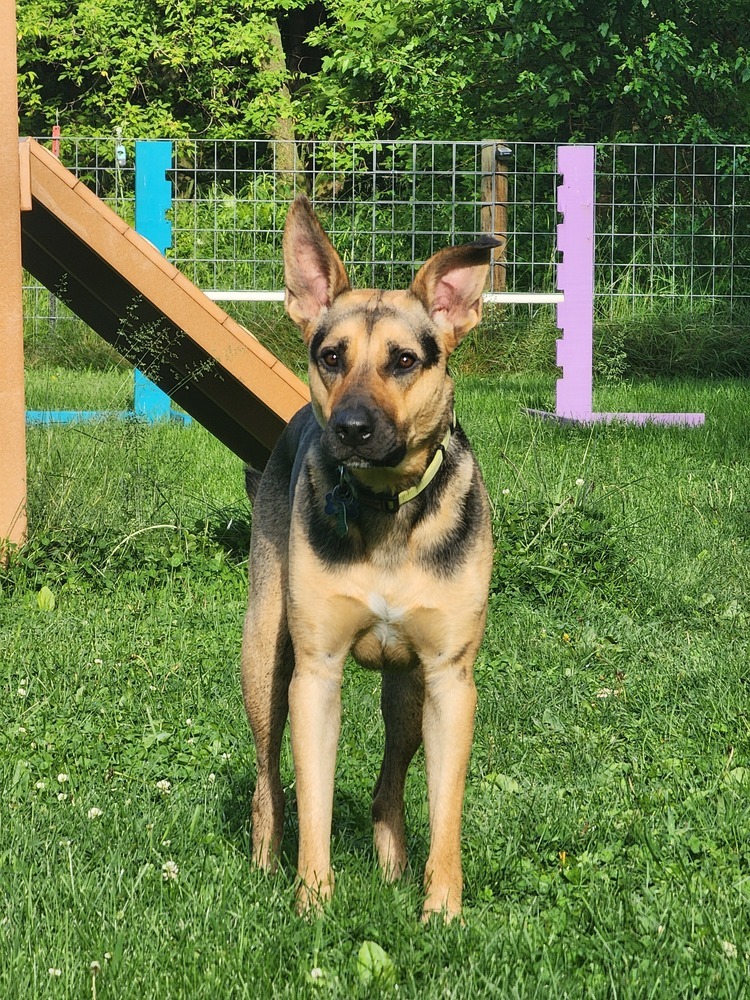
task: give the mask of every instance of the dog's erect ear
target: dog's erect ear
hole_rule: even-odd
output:
[[[411,286],[411,291],[418,297],[433,320],[446,337],[445,347],[449,354],[466,334],[480,322],[482,309],[482,294],[487,276],[492,249],[501,245],[494,237],[487,236],[467,245],[446,248],[433,255],[418,271]]]
[[[350,284],[342,262],[321,226],[306,196],[301,194],[292,203],[286,221],[283,240],[283,253],[286,285],[285,306],[288,315],[301,329],[304,339],[308,342],[315,322],[322,311],[330,306],[340,293],[349,289]]]

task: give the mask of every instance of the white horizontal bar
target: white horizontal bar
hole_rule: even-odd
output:
[[[527,304],[556,303],[564,301],[564,295],[562,292],[540,293],[506,292],[497,292],[495,293],[483,293],[483,302],[496,303]]]
[[[248,291],[232,290],[228,291],[216,290],[208,290],[203,292],[208,298],[214,301],[241,301],[272,302],[276,301],[283,302],[285,293],[281,291]]]
[[[563,302],[564,297],[563,292],[539,293],[507,292],[497,292],[495,293],[484,293],[483,298],[485,302],[494,303],[527,304]],[[284,291],[276,291],[208,290],[203,293],[212,301],[284,302]]]

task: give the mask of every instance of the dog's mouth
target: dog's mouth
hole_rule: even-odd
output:
[[[337,435],[325,431],[323,437],[323,445],[326,452],[336,465],[344,465],[352,469],[385,468],[395,468],[403,461],[407,450],[405,444],[399,443],[386,444],[375,441],[371,443],[366,440],[356,445],[348,444]]]

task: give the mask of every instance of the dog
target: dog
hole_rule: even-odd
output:
[[[308,350],[311,402],[294,416],[282,434],[258,483],[250,476],[253,505],[249,600],[243,635],[242,670],[243,696],[256,747],[257,781],[252,802],[253,861],[264,870],[275,868],[282,839],[284,800],[279,765],[283,728],[289,715],[299,822],[297,909],[318,909],[334,890],[330,853],[335,764],[340,727],[342,673],[349,652],[362,667],[380,671],[386,746],[372,801],[375,851],[386,880],[399,878],[407,864],[403,798],[407,768],[424,741],[429,805],[430,843],[424,878],[424,918],[441,911],[448,920],[460,914],[462,897],[461,816],[476,704],[473,663],[484,632],[493,551],[489,502],[477,462],[454,414],[454,390],[446,362],[463,337],[481,318],[482,294],[495,241],[492,237],[437,252],[420,268],[408,290],[353,290],[344,266],[304,195],[290,207],[283,237],[287,313],[299,328]]]

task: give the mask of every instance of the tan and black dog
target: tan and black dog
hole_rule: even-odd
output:
[[[439,251],[423,265],[407,291],[351,290],[346,271],[305,197],[298,197],[290,209],[284,236],[286,308],[307,344],[312,402],[292,419],[275,448],[254,495],[249,604],[245,624],[242,660],[244,697],[257,751],[257,782],[252,807],[254,861],[262,867],[273,868],[282,838],[284,799],[279,769],[281,734],[289,713],[299,819],[298,908],[304,910],[330,896],[333,886],[330,851],[335,762],[340,728],[342,672],[349,652],[362,666],[381,671],[385,751],[372,805],[376,851],[386,879],[399,877],[407,863],[403,797],[407,767],[423,739],[425,748],[431,843],[425,871],[425,916],[440,910],[449,918],[460,912],[462,891],[460,844],[461,812],[477,701],[472,669],[485,625],[492,545],[488,500],[476,460],[453,412],[453,384],[445,367],[449,356],[465,334],[478,323],[493,239]]]

